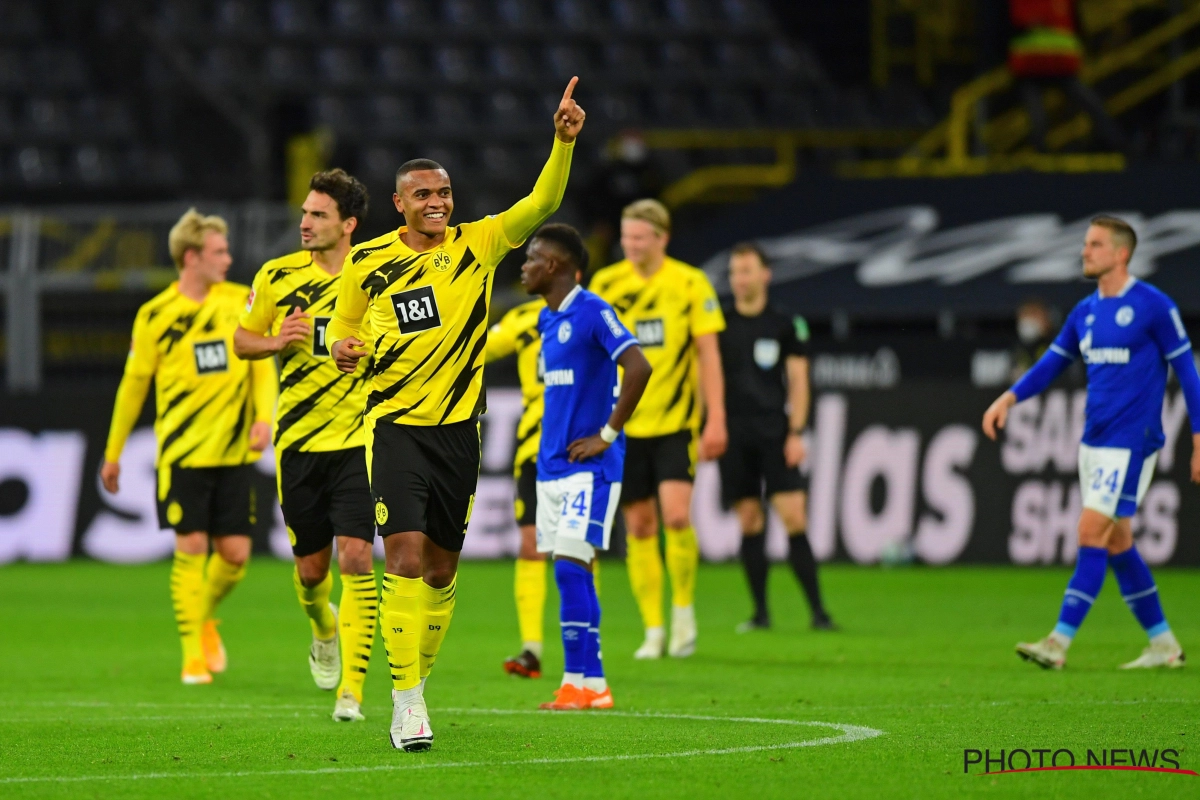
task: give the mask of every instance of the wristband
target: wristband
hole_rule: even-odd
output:
[[[599,434],[603,441],[604,441],[608,444],[612,444],[616,440],[619,435],[619,432],[606,423]]]

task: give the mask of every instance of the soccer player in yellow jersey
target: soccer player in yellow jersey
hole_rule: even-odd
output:
[[[494,267],[558,208],[565,190],[575,140],[585,116],[571,96],[578,79],[572,78],[554,115],[556,137],[549,159],[530,194],[503,213],[459,226],[448,225],[454,204],[449,176],[439,164],[423,158],[399,167],[394,202],[406,222],[399,230],[354,247],[342,273],[334,317],[326,330],[333,357],[342,371],[351,372],[367,353],[363,339],[370,338],[375,360],[366,406],[367,456],[378,533],[384,537],[386,561],[381,603],[381,630],[392,674],[394,711],[390,732],[393,747],[407,751],[429,750],[433,737],[422,689],[452,619],[458,560],[475,497],[480,461],[478,416],[485,411],[482,372]],[[370,321],[371,336],[361,333],[364,316]]]
[[[533,678],[540,678],[546,589],[545,556],[536,550],[536,461],[540,439],[544,389],[540,355],[540,337],[537,330],[537,319],[546,302],[539,298],[510,309],[488,333],[484,359],[489,363],[516,353],[518,373],[522,394],[523,411],[518,424],[514,469],[516,492],[514,511],[521,538],[515,573],[515,597],[522,648],[518,655],[505,660],[504,668],[507,673]]]
[[[308,664],[319,689],[339,688],[332,719],[359,722],[364,681],[375,633],[378,601],[373,566],[374,520],[365,458],[362,414],[371,364],[365,362],[353,375],[340,372],[330,357],[325,334],[336,302],[338,281],[355,229],[368,210],[368,193],[363,184],[340,169],[315,173],[301,211],[301,251],[265,263],[254,280],[252,295],[233,339],[238,356],[250,359],[277,357],[281,365],[281,390],[274,434],[278,493],[296,564],[293,581],[301,606],[311,622],[313,637]],[[335,535],[342,583],[340,608],[329,602],[333,583],[330,566]]]
[[[694,591],[699,549],[689,515],[696,458],[715,459],[723,455],[727,442],[723,378],[717,334],[726,327],[714,289],[703,272],[665,254],[670,232],[670,214],[660,202],[646,199],[625,207],[621,223],[621,243],[626,259],[596,272],[589,288],[612,305],[627,328],[634,333],[653,371],[646,393],[626,426],[627,446],[621,496],[627,529],[627,560],[630,582],[645,625],[645,640],[634,655],[640,659],[658,659],[664,654],[663,567],[658,544],[660,513],[666,540],[666,562],[672,585],[672,627],[668,653],[677,658],[694,653],[697,632],[694,608]],[[703,434],[698,434],[703,407],[705,419]]]
[[[157,505],[160,527],[176,530],[176,546],[170,587],[183,651],[182,681],[186,684],[212,683],[212,673],[225,671],[226,655],[212,615],[219,603],[242,579],[251,548],[250,532],[260,508],[253,484],[253,463],[268,444],[278,384],[270,362],[251,363],[235,357],[232,341],[239,313],[246,304],[249,288],[224,281],[231,262],[225,221],[218,217],[201,215],[191,208],[169,233],[169,251],[179,271],[179,280],[139,308],[134,324],[131,348],[117,395],[101,475],[105,490],[118,492],[121,452],[141,410],[152,380],[156,385]]]

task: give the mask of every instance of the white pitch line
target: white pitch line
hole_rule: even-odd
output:
[[[883,731],[863,726],[817,721],[643,712],[607,712],[602,712],[603,717],[650,718],[773,724],[820,727],[841,731],[840,735],[780,744],[689,750],[666,753],[620,754],[597,756],[522,759],[514,760],[395,764],[355,767],[224,772],[150,773],[124,775],[58,776],[40,776],[0,778],[0,784],[65,783],[130,780],[239,778],[265,776],[344,774],[453,768],[497,767],[617,762],[741,754],[841,744],[864,740],[884,735]],[[503,709],[444,709],[442,713],[502,715],[521,714],[538,714],[560,716],[552,712]],[[601,714],[588,714],[589,719],[601,718]]]

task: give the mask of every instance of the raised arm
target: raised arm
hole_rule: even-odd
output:
[[[551,154],[536,182],[532,192],[509,209],[498,216],[505,236],[510,244],[518,246],[557,210],[563,198],[569,174],[575,140],[582,127],[586,114],[571,97],[578,81],[578,77],[573,77],[567,87],[554,117],[556,134]]]

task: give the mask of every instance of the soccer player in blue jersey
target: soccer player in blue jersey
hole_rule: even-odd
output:
[[[1121,668],[1183,667],[1185,655],[1164,617],[1155,583],[1132,538],[1131,520],[1149,485],[1164,438],[1161,416],[1169,365],[1174,368],[1185,398],[1193,434],[1191,480],[1200,484],[1200,384],[1188,336],[1176,305],[1161,291],[1129,275],[1128,265],[1136,244],[1136,234],[1124,220],[1101,215],[1090,222],[1082,253],[1084,276],[1098,280],[1098,291],[1081,301],[1072,311],[1052,346],[1011,389],[990,405],[983,418],[983,431],[994,440],[1013,405],[1041,392],[1078,356],[1089,371],[1085,428],[1078,458],[1083,503],[1076,567],[1065,594],[1058,622],[1050,634],[1038,642],[1017,644],[1017,655],[1048,669],[1062,669],[1071,642],[1102,587],[1108,565],[1112,568],[1125,601],[1150,638],[1141,656]]]
[[[625,448],[622,428],[638,404],[652,371],[634,336],[621,324],[610,304],[580,286],[576,277],[586,269],[587,257],[584,242],[574,227],[553,223],[540,228],[531,238],[521,276],[524,287],[547,301],[536,326],[541,337],[545,404],[537,466],[537,551],[553,554],[555,577],[561,600],[560,620],[564,652],[564,678],[554,701],[542,704],[542,709],[571,710],[613,707],[613,697],[604,677],[600,649],[600,609],[593,579],[593,565],[597,549],[607,549],[615,512],[619,505]],[[619,381],[617,365],[625,372]]]

